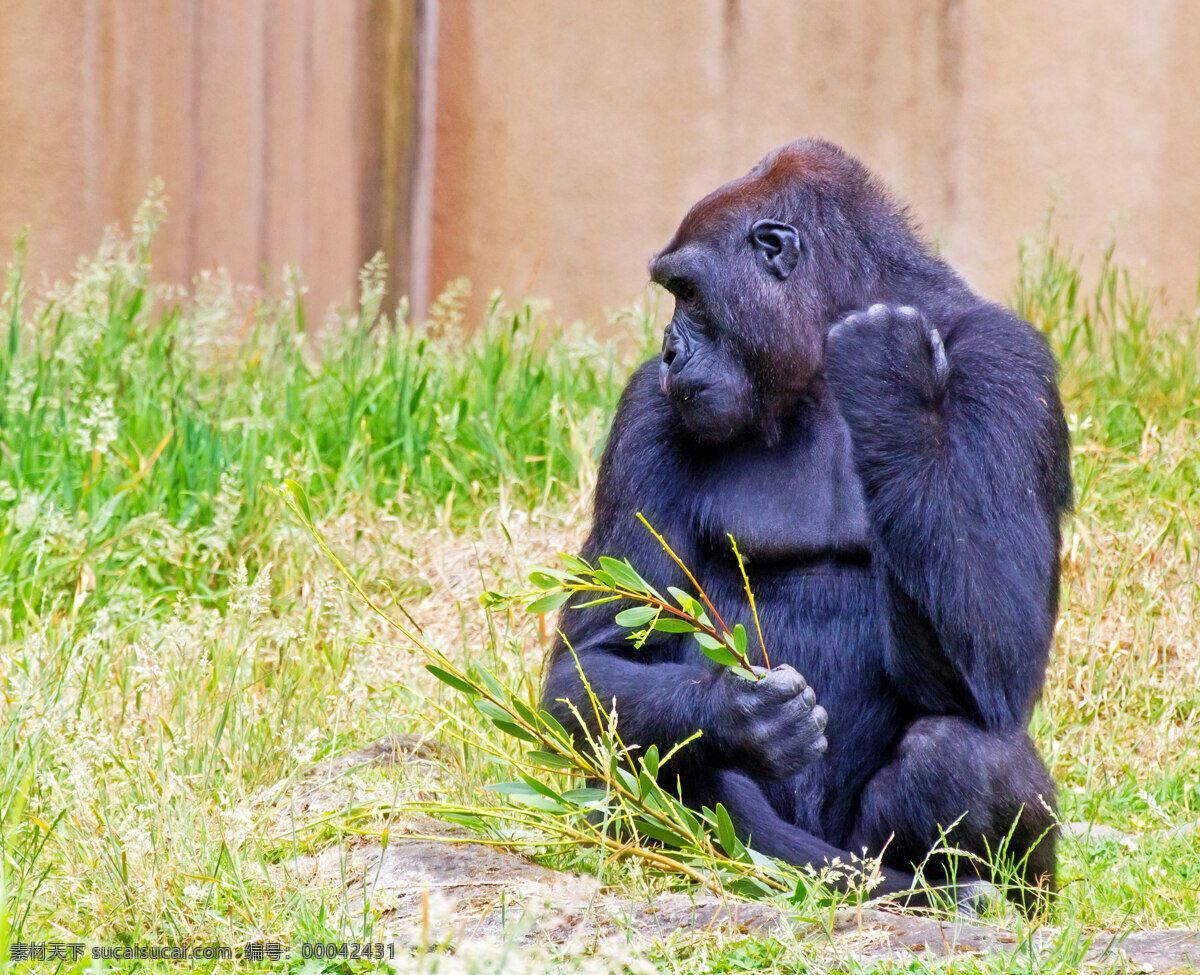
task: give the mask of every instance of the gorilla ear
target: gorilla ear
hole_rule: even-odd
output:
[[[750,242],[764,263],[767,270],[781,280],[786,279],[795,268],[799,260],[800,252],[799,236],[797,230],[789,224],[770,220],[760,220],[753,224],[750,230]]]

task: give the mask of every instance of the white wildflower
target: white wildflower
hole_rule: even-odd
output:
[[[305,766],[312,762],[320,748],[322,734],[320,728],[312,728],[304,739],[293,746],[290,752],[291,760],[298,766]]]
[[[373,324],[378,316],[379,311],[386,289],[388,266],[382,251],[377,251],[359,271],[360,295],[360,325],[367,326]]]
[[[165,221],[167,214],[165,187],[162,177],[153,177],[133,219],[132,228],[134,240],[144,255],[159,226]]]
[[[220,552],[226,551],[234,536],[234,529],[243,504],[243,484],[240,466],[235,464],[223,472],[219,479],[217,492],[213,500],[213,513],[212,524],[198,537],[201,547]]]
[[[267,612],[270,606],[271,565],[267,564],[260,569],[253,582],[249,582],[247,569],[244,558],[241,558],[235,571],[230,598],[230,616],[244,615],[251,626],[260,620]]]
[[[113,398],[104,396],[94,396],[88,401],[86,414],[78,418],[73,442],[82,452],[89,453],[95,451],[102,455],[106,454],[110,445],[117,440],[119,425]]]
[[[17,506],[13,514],[13,525],[17,531],[25,531],[31,527],[39,515],[43,502],[42,496],[37,492],[29,492]]]
[[[13,367],[9,375],[4,404],[5,413],[9,416],[19,416],[29,412],[36,387],[35,377],[31,374],[25,366],[18,362]]]

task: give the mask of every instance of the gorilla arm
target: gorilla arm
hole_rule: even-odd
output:
[[[856,468],[864,486],[876,551],[889,595],[894,642],[888,666],[906,694],[934,714],[960,714],[989,729],[1024,725],[1040,688],[1051,642],[1058,597],[1059,517],[1071,505],[1067,435],[1055,384],[1053,360],[1040,335],[999,307],[981,303],[944,323],[945,344],[922,314],[910,308],[880,305],[848,317],[831,329],[826,344],[826,378],[850,430]]]
[[[776,668],[756,683],[742,679],[706,660],[688,635],[656,633],[639,649],[628,639],[628,632],[615,624],[616,603],[583,608],[565,607],[560,620],[561,635],[550,658],[543,694],[544,705],[569,729],[579,728],[580,719],[593,736],[603,724],[595,706],[608,713],[616,704],[618,734],[627,745],[657,745],[661,754],[701,732],[674,760],[671,776],[735,766],[771,779],[793,774],[823,752],[825,715],[801,676],[789,667]],[[678,440],[677,421],[659,390],[657,360],[638,369],[621,399],[603,459],[596,491],[593,528],[582,553],[591,562],[601,555],[627,559],[660,592],[671,585],[688,586],[680,571],[635,517],[641,510],[688,563],[695,565],[690,515],[697,498],[671,445]]]

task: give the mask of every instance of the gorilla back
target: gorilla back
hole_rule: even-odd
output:
[[[676,299],[660,357],[639,367],[621,398],[602,461],[585,558],[626,556],[652,585],[687,587],[679,571],[635,518],[642,511],[690,566],[727,623],[753,623],[728,536],[735,538],[745,559],[773,669],[752,683],[710,663],[687,636],[660,634],[637,650],[613,621],[612,606],[564,609],[560,626],[598,700],[617,707],[623,741],[665,750],[700,731],[663,772],[694,805],[724,803],[744,841],[765,853],[812,866],[883,851],[882,893],[905,890],[947,828],[955,845],[985,857],[1004,847],[1030,889],[1053,887],[1054,786],[1025,729],[1044,678],[1058,602],[1059,523],[1071,500],[1067,439],[1051,356],[1040,335],[1003,308],[983,300],[923,244],[899,208],[860,163],[826,142],[801,141],[778,149],[750,172],[695,204],[649,271]],[[549,661],[544,703],[566,725],[595,719],[572,655],[561,638]],[[946,867],[935,857],[924,872]]]

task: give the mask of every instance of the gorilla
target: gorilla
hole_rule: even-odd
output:
[[[1026,730],[1044,679],[1058,609],[1060,522],[1072,504],[1068,436],[1056,384],[1056,364],[1041,335],[1004,308],[980,297],[920,239],[906,213],[860,162],[827,141],[803,140],[784,146],[692,207],[668,245],[650,263],[650,277],[675,297],[660,356],[636,369],[620,399],[599,471],[592,529],[581,555],[627,558],[652,586],[689,588],[680,571],[635,517],[641,511],[689,566],[728,625],[754,623],[729,535],[743,554],[772,666],[753,682],[709,661],[688,634],[655,633],[640,647],[614,622],[612,605],[565,607],[545,678],[543,703],[567,728],[599,730],[580,671],[602,705],[616,707],[622,741],[666,751],[699,732],[662,770],[663,782],[694,807],[724,804],[741,839],[761,853],[813,868],[883,855],[877,895],[910,891],[918,865],[968,912],[994,890],[982,861],[929,856],[946,843],[985,859],[1003,851],[1022,882],[1010,894],[1024,906],[1054,887],[1056,789]]]

